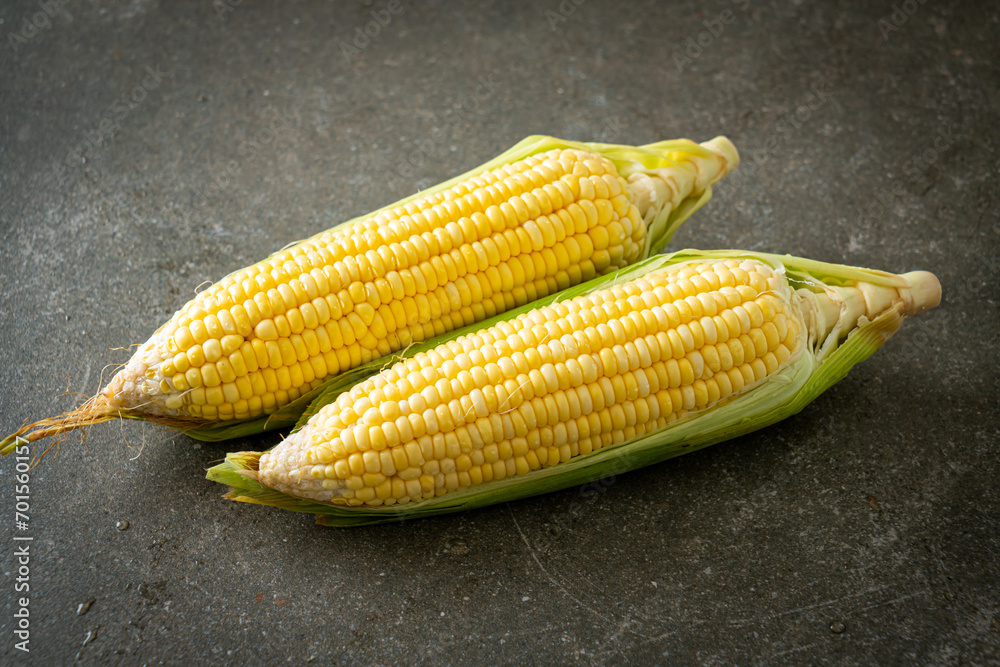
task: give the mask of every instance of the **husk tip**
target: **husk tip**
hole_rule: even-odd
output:
[[[902,290],[906,306],[906,313],[911,316],[938,306],[941,300],[942,290],[940,282],[933,273],[926,271],[913,271],[900,276],[907,282],[907,287]]]
[[[735,145],[726,136],[721,135],[702,143],[701,146],[721,156],[725,161],[725,166],[716,176],[716,181],[722,178],[736,169],[740,163],[740,155]]]

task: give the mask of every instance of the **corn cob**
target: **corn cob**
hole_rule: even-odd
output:
[[[700,145],[684,140],[633,147],[575,143],[533,136],[479,170],[409,199],[305,240],[229,276],[199,294],[153,334],[95,398],[71,413],[24,427],[0,444],[5,454],[16,444],[114,418],[140,418],[179,427],[194,437],[211,440],[292,424],[310,397],[325,380],[377,358],[624,267],[663,248],[677,226],[710,196],[710,186],[738,164],[736,150],[723,136]]]
[[[642,465],[752,430],[796,412],[877,348],[899,327],[903,317],[936,306],[941,288],[933,274],[918,271],[900,276],[791,258],[751,253],[689,251],[652,259],[628,270],[628,279],[609,277],[594,282],[580,295],[507,316],[484,329],[471,330],[392,365],[346,391],[319,401],[301,427],[268,453],[235,453],[208,477],[235,486],[231,498],[319,513],[326,524],[350,525],[444,512],[530,495],[584,481]]]

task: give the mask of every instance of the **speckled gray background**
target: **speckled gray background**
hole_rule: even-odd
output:
[[[530,133],[627,143],[727,134],[743,150],[744,166],[678,234],[672,246],[757,248],[898,271],[924,268],[939,274],[945,294],[941,308],[907,322],[898,336],[800,415],[762,432],[591,487],[439,519],[345,531],[314,527],[311,517],[227,502],[203,472],[231,449],[266,449],[278,435],[205,446],[151,424],[108,424],[71,437],[31,475],[31,530],[15,531],[13,460],[0,461],[0,661],[40,664],[299,664],[579,663],[592,664],[998,664],[1000,660],[1000,498],[998,494],[998,276],[998,8],[986,2],[739,2],[619,3],[571,0],[475,5],[407,2],[370,43],[348,57],[343,48],[388,2],[53,2],[5,2],[0,10],[0,431],[74,406],[63,390],[94,393],[104,367],[126,360],[124,346],[143,340],[200,286],[294,241],[480,164]],[[30,655],[14,650],[15,534],[32,534]]]

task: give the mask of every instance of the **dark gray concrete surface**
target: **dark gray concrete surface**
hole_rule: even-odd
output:
[[[897,271],[932,269],[944,285],[942,307],[907,322],[898,336],[800,415],[764,431],[613,480],[598,491],[577,489],[455,516],[366,529],[317,528],[309,516],[227,502],[203,473],[229,450],[269,448],[278,434],[208,446],[145,423],[106,424],[70,438],[30,474],[30,530],[15,529],[14,460],[0,461],[0,662],[38,664],[485,664],[999,664],[1000,656],[1000,492],[998,488],[998,124],[998,7],[991,2],[748,2],[443,4],[406,2],[369,44],[346,57],[343,49],[388,3],[53,1],[6,2],[0,12],[0,431],[74,406],[73,392],[94,393],[105,369],[128,358],[124,347],[143,340],[205,281],[218,278],[280,247],[480,164],[530,133],[626,143],[726,134],[743,150],[744,166],[680,232],[671,247],[730,247],[774,251]],[[30,535],[30,655],[15,650],[18,566],[13,535]]]

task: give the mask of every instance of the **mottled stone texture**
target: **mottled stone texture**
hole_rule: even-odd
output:
[[[225,501],[203,472],[232,449],[266,449],[278,435],[207,446],[141,422],[103,425],[69,439],[31,473],[31,528],[1,535],[0,660],[55,664],[213,664],[668,663],[677,664],[989,664],[1000,660],[1000,498],[998,494],[998,311],[1000,228],[997,212],[998,9],[991,3],[608,2],[432,3],[98,2],[12,2],[0,7],[0,243],[0,431],[73,407],[73,392],[93,393],[112,368],[202,285],[294,241],[482,163],[529,133],[626,143],[726,134],[743,150],[744,165],[676,236],[672,247],[732,247],[781,252],[892,270],[933,269],[944,286],[942,307],[907,322],[897,338],[798,416],[765,431],[589,487],[440,519],[344,531],[315,527],[310,517]],[[32,534],[30,656],[15,650],[11,631],[17,596],[13,534]],[[14,461],[0,461],[0,515],[5,526],[14,522]]]

